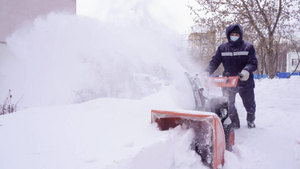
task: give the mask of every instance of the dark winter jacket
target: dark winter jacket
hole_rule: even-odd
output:
[[[223,75],[227,74],[230,76],[235,76],[239,74],[243,69],[248,71],[250,74],[248,81],[240,81],[239,79],[238,86],[240,88],[253,88],[254,86],[253,72],[257,69],[257,64],[258,62],[256,57],[255,50],[252,44],[248,42],[243,40],[243,31],[242,27],[238,24],[230,25],[226,30],[226,35],[229,42],[222,43],[218,48],[216,52],[205,71],[209,72],[211,74],[216,70],[222,62],[224,69]],[[230,32],[237,26],[240,30],[240,36],[238,40],[234,41],[230,41]]]

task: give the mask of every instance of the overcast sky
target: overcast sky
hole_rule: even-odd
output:
[[[77,0],[77,13],[81,15],[89,16],[97,18],[101,20],[107,21],[111,21],[119,19],[131,17],[136,19],[143,20],[151,18],[157,22],[163,23],[172,29],[180,33],[188,32],[193,23],[192,18],[190,15],[190,12],[186,5],[188,4],[190,0],[150,0],[126,0],[128,1],[120,0],[114,0],[110,1],[104,0]]]

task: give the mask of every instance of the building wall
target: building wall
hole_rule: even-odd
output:
[[[210,32],[202,33],[194,32],[189,35],[189,47],[190,53],[193,59],[197,62],[198,62],[204,66],[206,66],[215,51],[215,44],[214,46],[215,40],[215,32]]]
[[[285,71],[290,72],[294,71],[299,61],[299,58],[296,52],[289,52],[287,55],[287,70]],[[296,72],[300,72],[300,66],[299,66],[296,71]]]
[[[42,15],[46,15],[53,11],[64,11],[72,13],[76,13],[76,0],[0,0],[0,42],[5,42],[6,37],[7,37],[25,23],[33,20],[37,17]]]
[[[217,45],[216,44],[216,33],[213,29],[213,31],[209,31],[205,33],[194,32],[189,35],[189,51],[190,55],[193,60],[197,64],[204,70],[207,66],[212,57],[215,53]],[[213,73],[216,75],[221,75],[223,71],[223,67],[222,66],[218,66],[220,67]]]

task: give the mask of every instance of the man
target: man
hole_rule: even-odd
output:
[[[253,73],[257,68],[257,64],[258,62],[256,57],[255,50],[252,44],[248,42],[243,40],[243,31],[242,27],[238,24],[234,24],[227,27],[226,32],[226,36],[229,42],[222,43],[218,48],[215,54],[212,58],[209,64],[205,70],[207,75],[211,75],[218,67],[222,63],[224,69],[223,76],[240,76],[238,83],[236,88],[222,88],[223,96],[228,97],[229,109],[229,116],[235,128],[240,128],[240,123],[236,108],[235,107],[235,97],[238,92],[241,98],[242,98],[243,104],[247,112],[247,122],[248,128],[255,128],[255,122],[254,124],[255,117],[256,105],[254,95],[254,88],[255,86],[253,77]]]

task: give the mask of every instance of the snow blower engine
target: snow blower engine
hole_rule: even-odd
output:
[[[177,111],[155,110],[151,110],[151,123],[157,123],[159,130],[168,130],[177,126],[180,125],[185,129],[194,129],[195,136],[191,144],[191,149],[195,150],[201,157],[201,161],[207,166],[212,169],[219,169],[224,163],[224,155],[225,149],[232,152],[232,147],[234,144],[234,128],[228,116],[228,99],[225,97],[214,97],[209,99],[204,96],[204,87],[202,86],[201,79],[197,74],[193,76],[186,72],[185,74],[189,80],[190,83],[193,90],[195,101],[195,110],[181,110]],[[202,82],[207,87],[236,87],[238,80],[238,76],[230,77],[210,77]]]

